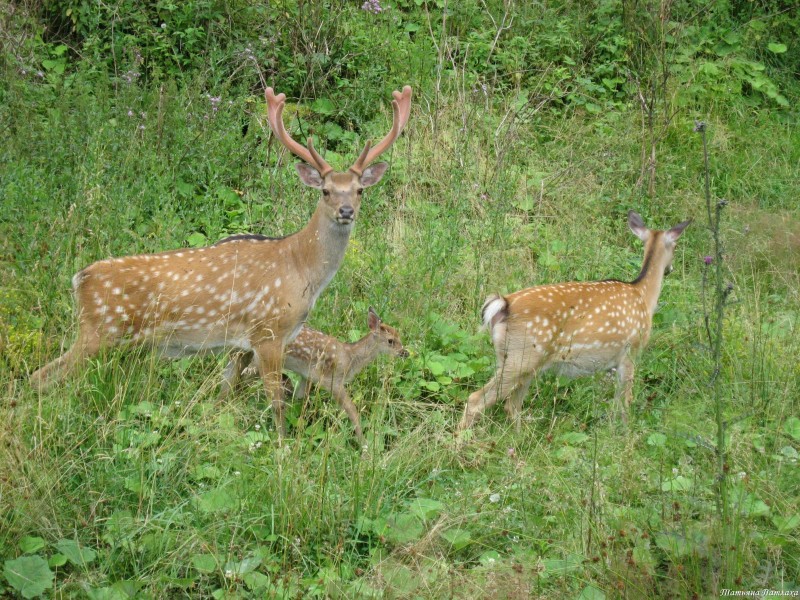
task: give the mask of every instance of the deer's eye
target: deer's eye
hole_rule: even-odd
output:
[[[390,346],[394,346],[395,345],[395,341],[394,339],[390,339],[389,338],[388,343]]]
[[[324,196],[328,196],[330,195],[330,191],[328,189],[324,189],[323,188],[322,193]]]
[[[363,191],[363,188],[359,188],[358,187],[357,192],[358,195],[362,195]]]

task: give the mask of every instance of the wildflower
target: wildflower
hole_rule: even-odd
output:
[[[134,112],[133,111],[129,109],[127,112],[127,116],[129,117],[133,117],[134,116]]]
[[[511,448],[508,448],[507,453],[508,457],[512,458],[516,457],[516,452],[514,448],[513,447],[509,447]]]
[[[138,124],[138,128],[139,130],[143,130],[145,129],[145,125],[144,124],[140,124],[139,126]]]
[[[703,258],[705,264],[708,265],[712,264],[713,260],[713,257],[708,255]]]
[[[237,477],[241,475],[241,472],[237,470],[238,471],[234,471],[234,476],[238,476]]]
[[[383,7],[380,4],[380,0],[366,0],[362,5],[361,9],[367,12],[374,14],[378,14],[383,11]]]
[[[704,132],[706,127],[706,126],[705,122],[701,121],[695,121],[694,130],[694,132],[699,132],[697,133]]]
[[[37,71],[36,75],[40,78],[44,78],[44,73],[41,71]]]
[[[160,26],[162,30],[165,30],[167,26],[166,23],[162,22]]]
[[[258,431],[261,429],[261,425],[258,423],[256,423],[254,427],[255,430]]]
[[[233,570],[231,569],[226,569],[224,574],[226,578],[233,578],[234,574]]]
[[[492,503],[497,503],[499,502],[501,497],[499,493],[494,493],[489,496],[489,501]]]

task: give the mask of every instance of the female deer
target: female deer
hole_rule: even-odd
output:
[[[639,276],[631,283],[612,280],[593,282],[574,282],[528,288],[505,296],[491,295],[482,307],[483,324],[490,330],[497,360],[497,373],[483,388],[470,395],[459,428],[468,429],[485,409],[505,398],[505,410],[519,429],[522,401],[533,379],[538,373],[551,369],[564,376],[577,377],[603,370],[617,369],[618,387],[615,402],[625,400],[619,411],[625,421],[632,396],[635,357],[647,345],[664,275],[672,270],[672,261],[676,242],[690,221],[686,221],[666,231],[648,229],[639,215],[631,210],[628,216],[629,227],[645,244],[644,262]]]

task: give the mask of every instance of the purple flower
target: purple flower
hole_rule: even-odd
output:
[[[366,0],[362,5],[361,9],[365,11],[369,12],[373,14],[378,14],[383,11],[383,6],[382,8],[380,4],[380,0]]]
[[[510,458],[514,458],[516,455],[516,453],[515,448],[511,447],[507,449],[507,454]]]
[[[714,257],[706,255],[703,260],[706,265],[711,265],[713,261],[713,258]]]
[[[127,112],[127,116],[129,117],[133,117],[134,115],[134,111],[129,109]]]

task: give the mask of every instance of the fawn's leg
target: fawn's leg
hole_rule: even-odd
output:
[[[357,409],[347,393],[343,385],[334,385],[331,392],[341,408],[347,415],[353,426],[355,434],[360,444],[363,444],[363,436],[360,422],[360,418]]]
[[[224,400],[234,391],[241,380],[244,369],[249,365],[253,358],[253,352],[249,351],[233,351],[223,374],[223,379],[217,399],[218,403]]]

